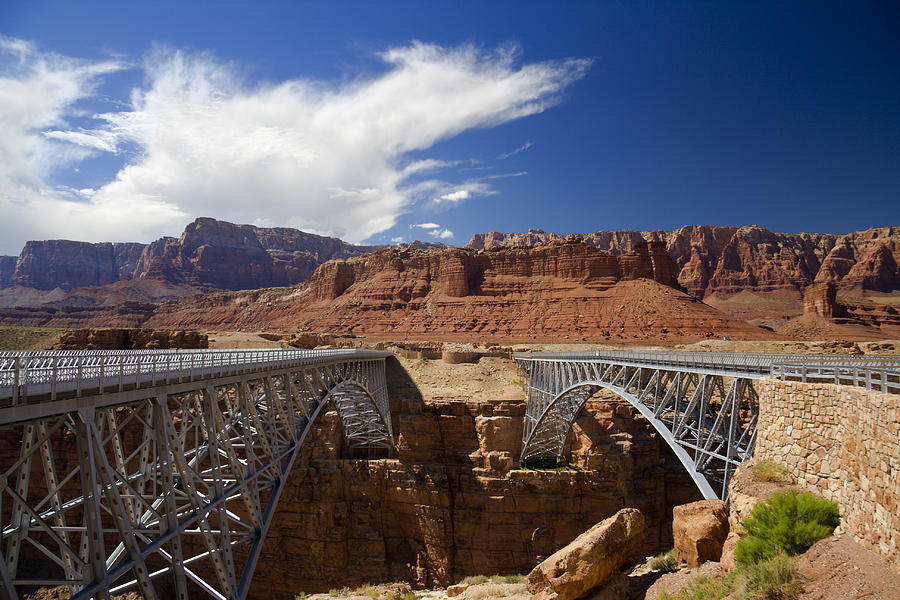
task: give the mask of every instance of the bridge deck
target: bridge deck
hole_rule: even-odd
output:
[[[360,349],[289,350],[272,349],[246,350],[139,350],[0,352],[0,424],[40,417],[56,411],[48,403],[77,398],[80,406],[116,403],[125,397],[114,395],[128,392],[132,399],[152,394],[167,386],[188,384],[194,382],[239,377],[270,371],[331,363],[386,358],[391,352]],[[58,404],[58,413],[72,409],[73,401]]]
[[[514,359],[518,361],[583,362],[614,362],[618,364],[636,367],[671,368],[678,371],[755,379],[771,377],[809,382],[827,382],[846,385],[854,385],[889,393],[900,393],[900,356],[796,354],[645,351],[593,351],[568,353],[560,352],[530,353],[514,353]]]

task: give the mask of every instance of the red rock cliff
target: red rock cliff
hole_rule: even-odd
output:
[[[233,290],[292,285],[304,281],[322,263],[335,258],[349,258],[380,248],[375,246],[355,246],[334,238],[319,236],[288,228],[262,228],[249,225],[239,225],[208,218],[199,218],[187,226],[180,238],[164,237],[149,244],[129,243],[90,243],[65,240],[29,241],[11,269],[8,257],[0,257],[0,286],[13,285],[48,290],[59,287],[67,291],[77,287],[102,286],[129,279],[149,279],[169,284],[193,286],[197,290],[220,289]]]
[[[715,294],[732,294],[745,290],[765,292],[787,290],[798,294],[810,283],[832,281],[843,287],[857,287],[887,291],[900,288],[900,277],[896,265],[900,260],[900,227],[881,227],[844,235],[828,234],[788,234],[774,233],[758,226],[732,227],[691,225],[676,230],[636,231],[600,231],[584,235],[584,242],[614,254],[623,254],[644,240],[664,242],[678,270],[678,281],[689,293],[700,298]],[[505,234],[494,232],[474,236],[467,247],[479,249],[515,246],[531,246],[562,237],[542,230],[529,230],[528,234]],[[890,253],[893,263],[886,257]]]
[[[92,243],[64,240],[28,241],[16,262],[15,270],[10,280],[10,284],[47,290],[59,287],[65,290],[83,286],[97,286],[112,283],[120,279],[131,278],[145,245],[136,243]]]
[[[555,338],[588,339],[732,336],[757,339],[767,337],[767,332],[730,317],[670,286],[676,285],[674,264],[658,243],[639,244],[633,253],[615,257],[572,238],[533,248],[520,247],[478,252],[459,248],[436,251],[387,249],[352,259],[329,262],[321,266],[307,282],[290,290],[277,289],[204,296],[162,306],[146,325],[152,327],[190,327],[300,330],[381,334],[448,335],[462,334],[493,337],[540,339]]]

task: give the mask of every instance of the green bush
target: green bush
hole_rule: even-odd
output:
[[[651,569],[666,572],[673,572],[679,570],[679,565],[674,548],[667,552],[659,554],[652,559],[649,564]]]
[[[804,552],[815,542],[831,535],[834,529],[840,522],[838,507],[836,503],[818,497],[809,492],[797,493],[794,489],[784,493],[776,492],[768,501],[758,503],[743,524],[748,534],[739,541],[734,555],[739,565],[746,566],[772,558],[780,551],[792,556]]]
[[[778,552],[771,558],[746,567],[742,571],[740,575],[740,585],[741,591],[737,596],[743,600],[793,600],[801,594],[803,590],[801,578],[794,558],[788,556],[782,552]]]

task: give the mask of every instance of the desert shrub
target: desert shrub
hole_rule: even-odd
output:
[[[549,451],[544,451],[538,456],[527,461],[527,465],[529,468],[541,470],[546,469],[556,469],[560,467],[557,455]]]
[[[508,584],[518,584],[526,582],[527,576],[520,574],[516,574],[514,575],[510,575],[502,576],[502,582]]]
[[[674,548],[666,552],[659,554],[652,559],[649,564],[651,569],[666,572],[673,572],[679,570],[679,565]]]
[[[788,470],[785,466],[771,461],[759,461],[750,467],[751,474],[754,480],[762,482],[773,482],[790,483],[792,479]]]
[[[675,595],[664,591],[657,598],[657,600],[720,600],[731,594],[734,590],[734,576],[727,576],[723,578],[717,578],[702,576],[691,581]]]
[[[738,586],[739,590],[738,597],[742,600],[795,600],[803,591],[802,581],[796,564],[796,560],[783,552],[778,552],[773,557],[745,567],[740,572]]]
[[[791,556],[804,552],[815,542],[831,535],[834,529],[840,522],[838,507],[836,503],[816,496],[809,492],[797,493],[794,489],[784,493],[776,492],[768,501],[758,503],[742,524],[749,534],[739,541],[735,553],[737,563],[744,566],[753,564],[774,557],[779,550]]]
[[[477,585],[486,583],[490,580],[487,576],[483,575],[475,575],[464,578],[461,583],[469,585]]]
[[[295,600],[306,600],[306,593],[304,592],[300,592],[299,594],[295,594],[294,599]]]

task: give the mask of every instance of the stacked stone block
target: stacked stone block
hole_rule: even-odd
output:
[[[787,467],[799,485],[840,504],[843,528],[863,544],[880,553],[900,569],[900,396],[833,384],[795,382],[766,379],[760,382],[760,419],[754,459],[775,461]]]

